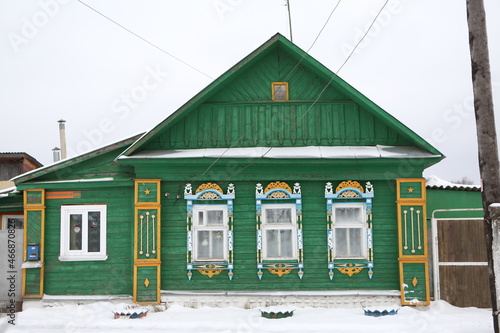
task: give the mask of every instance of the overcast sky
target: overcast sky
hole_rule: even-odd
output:
[[[66,119],[68,150],[71,156],[151,129],[230,67],[278,32],[290,38],[285,0],[193,0],[189,1],[157,0],[81,0],[1,0],[0,5],[0,152],[27,152],[45,165],[52,162],[52,148],[59,146],[58,119]],[[466,176],[478,183],[479,176],[465,4],[466,0],[390,0],[366,37],[339,72],[339,76],[440,150],[447,158],[424,172],[452,181]],[[334,0],[291,0],[293,42],[334,72],[338,71],[384,4],[386,0],[342,0],[312,48],[313,43],[338,1]],[[500,105],[500,1],[485,0],[495,105]]]

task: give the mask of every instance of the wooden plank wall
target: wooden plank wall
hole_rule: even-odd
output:
[[[46,263],[45,278],[45,293],[51,295],[107,295],[132,294],[133,268],[133,226],[134,218],[133,185],[131,181],[129,187],[97,190],[81,190],[81,198],[75,199],[54,199],[46,200],[46,219],[45,238],[46,246],[45,259]],[[103,204],[107,204],[107,245],[108,259],[104,261],[59,261],[60,227],[60,206],[68,204]]]
[[[162,290],[326,290],[357,289],[399,290],[398,251],[394,182],[374,182],[375,192],[373,215],[375,253],[373,278],[369,280],[367,268],[352,277],[342,274],[337,269],[332,282],[329,278],[327,264],[326,213],[326,202],[324,198],[324,181],[306,181],[301,182],[302,194],[305,275],[301,281],[295,271],[280,278],[265,271],[262,280],[258,280],[256,265],[255,198],[255,182],[235,182],[236,196],[234,203],[234,278],[230,282],[226,273],[209,278],[193,271],[192,281],[188,281],[186,266],[186,203],[183,197],[183,189],[186,182],[162,182],[162,193],[171,193],[170,197],[162,201]],[[180,193],[180,199],[176,198],[176,193]],[[201,184],[195,183],[193,189]],[[228,185],[220,184],[223,189]],[[292,186],[294,181],[288,181]]]
[[[439,244],[438,254],[439,262],[444,262],[451,263],[455,262],[476,263],[487,261],[483,224],[483,220],[440,220],[437,225]],[[440,290],[440,298],[456,306],[465,307],[473,306],[483,308],[491,308],[491,303],[489,289],[488,266],[439,266]]]

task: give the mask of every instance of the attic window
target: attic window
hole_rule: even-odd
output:
[[[275,101],[288,101],[289,97],[288,90],[288,82],[273,82],[272,85],[272,100]]]

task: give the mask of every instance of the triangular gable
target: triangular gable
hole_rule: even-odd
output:
[[[276,35],[234,66],[132,145],[121,155],[128,156],[142,150],[269,146],[306,146],[310,145],[331,146],[360,146],[383,145],[415,146],[432,154],[442,156],[440,152],[400,122],[367,98],[339,77],[280,34]],[[287,102],[271,102],[271,82],[289,81],[291,99]]]
[[[97,168],[103,164],[112,164],[115,159],[121,152],[139,139],[144,133],[116,142],[70,158],[65,159],[43,167],[20,175],[11,179],[20,190],[22,185],[34,181],[67,181],[86,178],[85,181],[91,181],[94,179],[100,180],[107,176],[103,174],[99,175],[99,172],[93,172],[93,168]],[[94,177],[88,178],[89,171],[93,173]],[[106,170],[113,171],[108,167]]]

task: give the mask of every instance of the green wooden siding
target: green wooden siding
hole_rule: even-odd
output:
[[[334,146],[351,145],[355,146],[366,145],[407,145],[412,144],[400,136],[386,125],[378,121],[368,112],[359,108],[357,104],[348,102],[317,103],[313,105],[309,102],[288,102],[284,103],[274,102],[259,103],[207,104],[193,111],[174,126],[159,134],[148,143],[146,149],[180,149],[213,147],[292,146],[304,146],[315,145]]]
[[[407,135],[402,136],[386,122],[380,120],[342,92],[344,88],[319,77],[317,73],[313,71],[279,47],[275,47],[249,69],[238,72],[220,87],[218,91],[199,106],[178,118],[166,129],[155,134],[142,149],[179,149],[217,147],[287,146],[327,145],[331,146],[352,145],[414,145],[413,141],[409,140]],[[285,102],[271,102],[271,82],[288,81],[290,101]]]
[[[25,271],[26,276],[25,287],[25,295],[39,295],[40,293],[40,269],[26,269]]]
[[[424,225],[425,221],[423,219],[423,205],[401,205],[402,241],[402,256],[422,256],[425,254],[424,233]]]
[[[45,255],[45,293],[51,295],[95,295],[132,294],[133,266],[133,214],[134,210],[133,195],[133,183],[128,187],[110,189],[82,190],[80,199],[54,199],[46,200]],[[60,210],[61,205],[78,204],[99,204],[107,204],[107,249],[108,259],[104,261],[59,261],[61,223]],[[59,190],[78,190],[73,183],[60,188]]]
[[[137,302],[157,302],[157,288],[158,284],[157,277],[157,266],[144,266],[146,267],[138,266],[137,269]]]
[[[428,301],[427,296],[427,286],[426,281],[428,277],[425,275],[426,269],[426,263],[414,262],[402,262],[402,269],[404,273],[402,282],[405,286],[404,290],[405,294],[404,297],[407,302],[417,301],[424,302]]]
[[[41,226],[42,210],[28,210],[27,213],[27,223],[25,223],[25,231],[27,235],[26,239],[28,244],[31,243],[35,243],[40,244],[41,240]]]
[[[433,211],[441,209],[464,209],[477,208],[482,209],[482,200],[480,191],[453,190],[437,189],[427,189],[426,193],[427,199],[427,217],[431,219]],[[482,210],[469,212],[464,211],[454,212],[450,211],[446,212],[436,212],[434,217],[441,218],[445,217],[448,218],[482,218],[484,214]]]
[[[138,233],[137,237],[138,241],[137,247],[138,247],[137,259],[141,260],[150,259],[157,259],[157,255],[156,251],[157,245],[157,228],[158,214],[156,209],[139,209],[137,213],[138,227]]]
[[[295,272],[279,277],[266,271],[261,281],[257,278],[256,257],[255,204],[255,182],[235,182],[236,196],[234,203],[234,278],[230,282],[226,273],[209,278],[195,271],[191,281],[188,281],[186,266],[186,204],[184,199],[176,199],[175,195],[162,201],[162,290],[321,290],[366,289],[391,290],[399,289],[397,233],[394,182],[375,182],[375,197],[373,206],[374,224],[375,265],[373,279],[370,280],[366,269],[356,275],[349,277],[337,271],[333,280],[329,280],[327,263],[326,206],[324,191],[325,182],[315,181],[301,182],[302,194],[304,250],[304,276],[301,281]],[[183,182],[162,182],[162,192],[175,193],[187,183]],[[195,183],[192,188],[196,189],[201,183]],[[287,182],[293,185],[293,179]]]
[[[423,198],[422,193],[422,184],[419,182],[405,182],[400,184],[400,196],[401,198],[410,199],[418,199]]]
[[[223,88],[209,100],[213,102],[265,101],[271,100],[271,82],[289,82],[289,100],[314,100],[321,94],[321,100],[346,100],[345,95],[338,90],[330,88],[325,90],[324,89],[327,82],[319,78],[318,75],[302,64],[299,57],[293,56],[281,47],[275,47],[253,64],[252,68],[239,72],[225,83]]]

